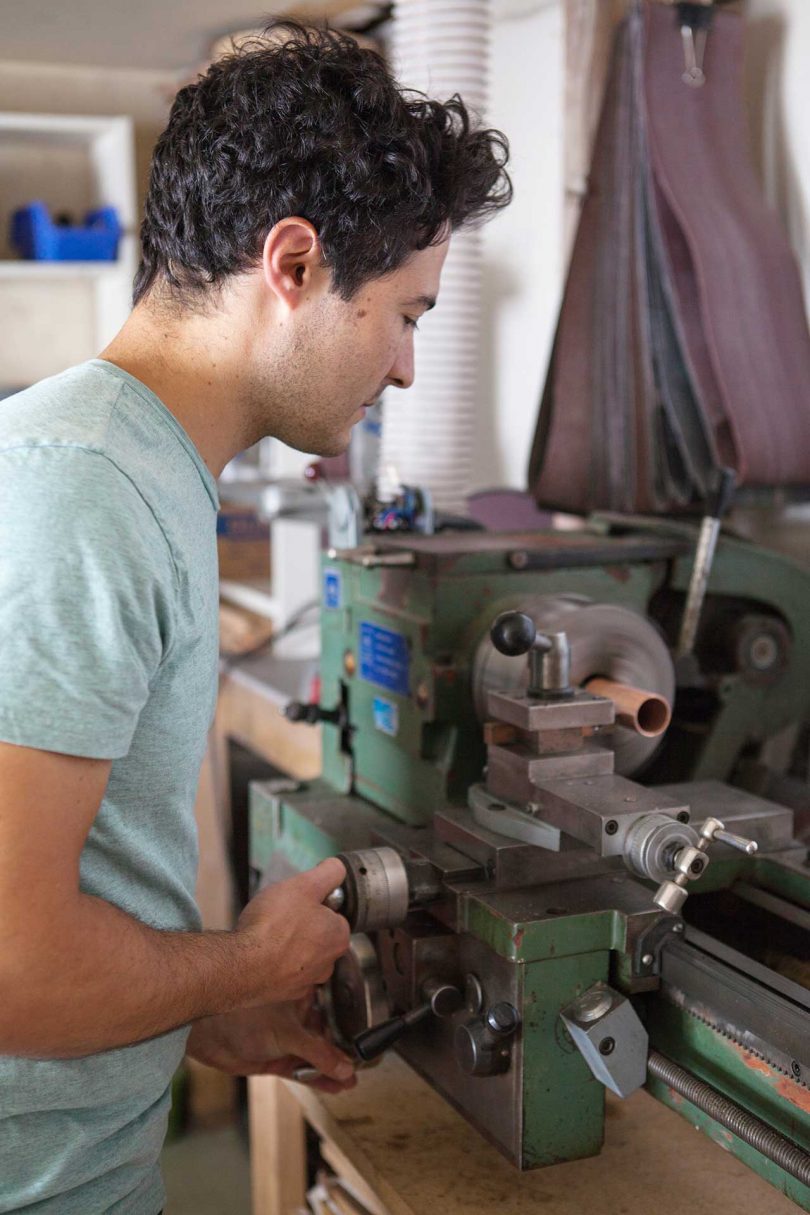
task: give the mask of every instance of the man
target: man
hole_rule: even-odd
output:
[[[413,329],[436,298],[449,234],[509,201],[504,137],[473,128],[460,99],[444,105],[399,92],[380,58],[344,36],[279,23],[272,37],[215,64],[205,76],[179,93],[155,154],[142,232],[143,254],[131,317],[101,357],[30,388],[0,408],[0,1113],[0,1212],[156,1215],[164,1199],[157,1161],[165,1129],[171,1078],[185,1050],[227,1072],[288,1074],[302,1059],[318,1068],[328,1089],[352,1084],[352,1062],[307,1023],[307,1000],[348,944],[347,923],[322,905],[344,874],[336,858],[256,896],[231,932],[201,932],[193,898],[196,863],[193,800],[216,694],[218,596],[215,541],[216,476],[237,452],[268,434],[307,452],[336,455],[346,447],[352,426],[386,385],[409,386],[413,377]]]

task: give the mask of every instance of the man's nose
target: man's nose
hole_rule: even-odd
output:
[[[398,351],[397,356],[389,371],[386,381],[389,385],[405,389],[410,387],[414,381],[414,352],[413,333],[409,332]]]

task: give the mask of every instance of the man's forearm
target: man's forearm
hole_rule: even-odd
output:
[[[80,894],[65,907],[49,931],[25,940],[2,940],[0,963],[3,990],[0,1002],[0,1053],[39,1057],[76,1057],[150,1038],[203,1016],[215,1015],[251,1001],[250,975],[256,963],[249,939],[237,932],[163,932],[148,927],[101,899]]]

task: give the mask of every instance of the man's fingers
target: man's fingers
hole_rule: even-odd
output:
[[[331,892],[342,884],[346,876],[344,864],[335,857],[331,857],[322,862],[314,868],[306,872],[303,876],[307,879],[319,902],[323,902]]]
[[[337,1081],[345,1082],[353,1076],[355,1067],[351,1059],[331,1043],[324,1038],[310,1033],[302,1029],[301,1034],[296,1036],[295,1042],[290,1044],[293,1051],[319,1071],[322,1075]]]
[[[356,1086],[358,1077],[353,1073],[347,1080],[336,1080],[321,1074],[312,1075],[298,1081],[307,1086],[324,1092],[333,1094],[346,1091]],[[302,1063],[300,1058],[288,1056],[282,1059],[275,1060],[268,1064],[264,1064],[261,1069],[261,1074],[279,1076],[286,1079],[295,1079],[295,1072],[301,1069]]]
[[[305,986],[294,988],[290,991],[289,996],[292,1001],[296,1003],[303,1001],[311,990],[313,985],[320,986],[325,985],[331,979],[334,968],[334,962],[330,962],[319,970],[311,972],[306,982]],[[306,1018],[302,1013],[302,1020]]]
[[[323,1092],[334,1094],[349,1090],[357,1085],[357,1078],[355,1074],[348,1081],[338,1081],[323,1077],[318,1077],[304,1082],[310,1087]]]

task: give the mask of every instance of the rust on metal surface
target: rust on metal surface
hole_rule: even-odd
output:
[[[764,1060],[758,1056],[733,1043],[734,1047],[747,1067],[751,1070],[767,1077],[770,1079],[775,1079],[775,1070]]]
[[[518,732],[517,727],[511,725],[507,723],[496,721],[492,721],[484,723],[484,740],[487,745],[503,745],[511,743],[516,740]]]
[[[789,1077],[782,1077],[776,1085],[776,1090],[779,1095],[805,1113],[810,1114],[810,1091],[794,1081]]]

